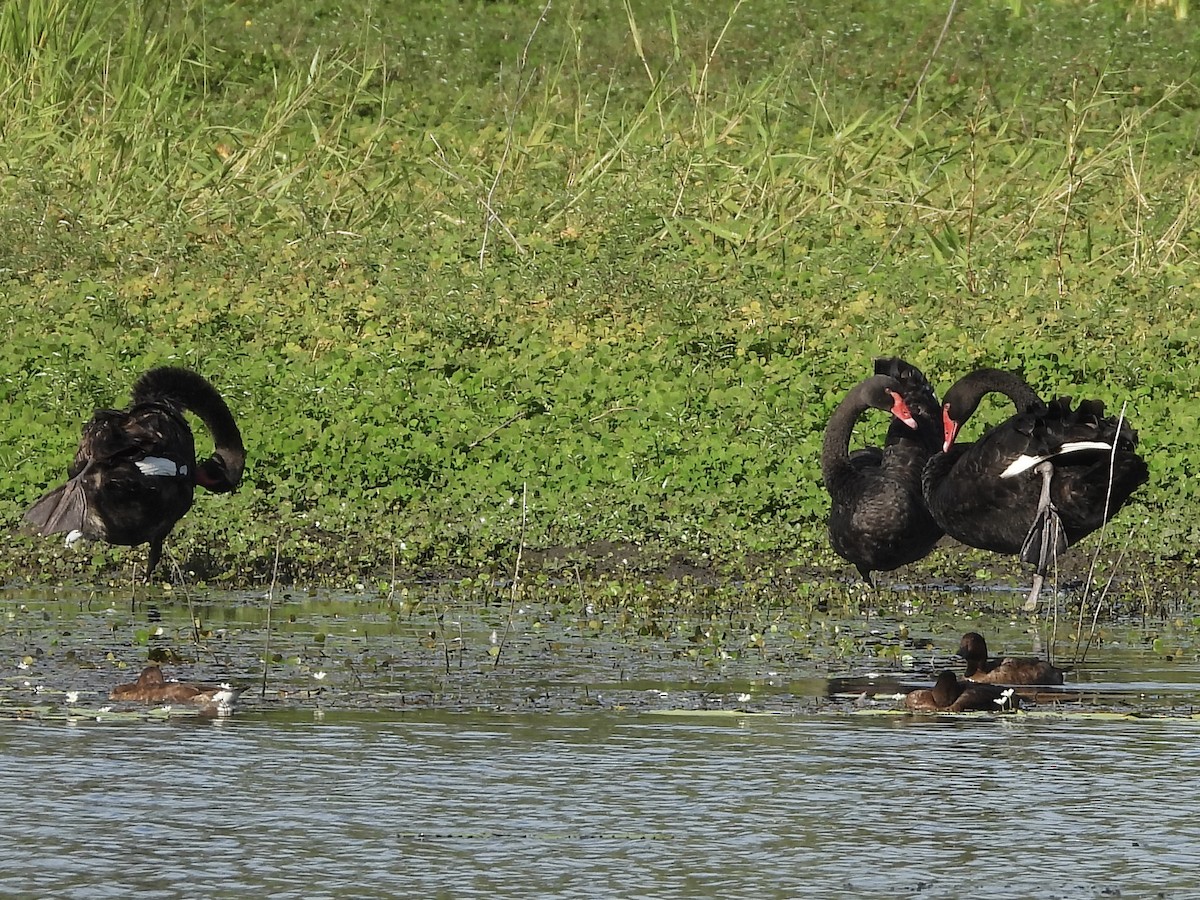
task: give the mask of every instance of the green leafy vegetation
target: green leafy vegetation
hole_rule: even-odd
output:
[[[370,573],[510,569],[517,548],[641,547],[666,558],[837,562],[826,547],[817,457],[827,415],[878,354],[902,354],[942,386],[979,364],[1021,368],[1044,395],[1098,396],[1138,427],[1153,479],[1114,526],[1146,558],[1193,560],[1199,534],[1200,259],[1198,31],[1171,10],[1124,3],[964,3],[933,56],[946,4],[699,2],[337,2],[152,5],[36,0],[0,9],[0,316],[6,340],[0,347],[0,524],[15,532],[22,513],[63,471],[92,407],[122,405],[139,373],[164,362],[194,366],[224,391],[245,432],[251,462],[235,496],[201,496],[169,544],[187,570],[237,581],[269,580],[277,551],[285,577],[333,581]],[[0,553],[2,571],[51,578],[110,573],[127,553],[98,545],[64,554],[57,542],[14,536]]]

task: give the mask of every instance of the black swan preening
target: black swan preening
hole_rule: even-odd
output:
[[[969,632],[962,636],[957,654],[966,661],[965,678],[972,681],[995,684],[1020,685],[1062,685],[1064,680],[1064,672],[1047,661],[1035,658],[1013,657],[989,659],[985,637],[975,632]]]
[[[125,410],[98,409],[84,427],[77,455],[67,472],[69,481],[42,497],[24,516],[38,535],[68,532],[68,543],[82,537],[120,545],[149,544],[147,579],[159,561],[164,539],[192,504],[196,484],[214,492],[232,492],[240,482],[245,464],[245,452],[239,430],[226,402],[205,378],[183,368],[160,367],[146,372],[134,385],[131,405]],[[214,438],[214,455],[197,464],[192,432],[183,414],[188,409],[200,417]]]
[[[928,712],[999,711],[1019,709],[1019,702],[1012,690],[1004,690],[994,685],[960,681],[953,671],[945,670],[939,674],[932,689],[920,689],[909,692],[905,698],[905,706],[913,711]]]
[[[1044,576],[1056,555],[1103,525],[1149,477],[1146,463],[1136,454],[1137,434],[1126,422],[1105,415],[1102,401],[1082,400],[1074,410],[1068,397],[1045,404],[1019,375],[996,369],[980,369],[960,379],[944,396],[944,452],[932,457],[924,472],[924,494],[929,511],[946,533],[973,547],[1012,554],[1037,567],[1026,608],[1035,608]],[[957,433],[988,392],[1004,393],[1015,402],[1018,412],[971,444],[956,444]]]
[[[831,545],[838,554],[855,565],[862,578],[870,585],[872,571],[890,570],[925,557],[943,533],[925,508],[921,490],[921,475],[927,461],[940,442],[939,410],[934,392],[920,371],[897,358],[876,360],[876,375],[858,384],[835,409],[825,432],[821,461],[823,480],[832,502],[828,526]],[[853,427],[864,411],[873,407],[893,414],[884,448],[867,448],[850,453],[848,447]]]

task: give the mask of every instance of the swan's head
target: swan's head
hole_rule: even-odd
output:
[[[210,491],[218,493],[230,492],[236,489],[241,480],[245,465],[245,450],[229,448],[217,448],[211,457],[198,464],[196,474],[196,484]]]
[[[910,428],[917,429],[917,423],[912,413],[907,404],[899,392],[888,388],[887,393],[891,399],[890,413]]]

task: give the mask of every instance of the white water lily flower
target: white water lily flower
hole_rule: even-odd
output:
[[[325,679],[328,674],[324,671],[320,671],[313,673],[313,678],[319,681]]]
[[[78,701],[79,693],[78,691],[68,691],[65,695],[65,699],[66,703],[70,704],[74,704]]]
[[[1005,689],[998,698],[993,701],[1002,708],[1009,703],[1014,693],[1014,688]]]
[[[747,693],[742,693],[737,696],[738,701],[743,703],[748,702],[752,699],[751,694]]]

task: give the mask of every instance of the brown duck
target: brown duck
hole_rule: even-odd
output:
[[[233,706],[242,692],[228,684],[200,684],[166,680],[158,664],[144,667],[136,682],[115,686],[109,694],[109,699],[118,701],[152,703],[186,703],[224,715],[232,711]]]
[[[907,709],[922,712],[998,711],[1018,708],[1018,700],[1011,690],[1006,691],[995,685],[960,681],[953,671],[944,670],[939,675],[932,689],[921,689],[910,692],[905,699]]]
[[[966,678],[971,681],[995,684],[1026,685],[1061,685],[1064,681],[1064,672],[1047,661],[1035,658],[1013,657],[989,659],[985,637],[975,632],[969,632],[962,636],[957,654],[966,661]]]

